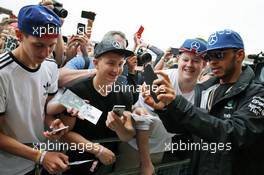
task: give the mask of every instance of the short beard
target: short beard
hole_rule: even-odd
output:
[[[236,69],[236,64],[235,55],[234,55],[230,64],[227,69],[224,70],[224,72],[223,76],[219,77],[220,79],[224,79],[225,80],[228,76],[229,78],[231,74],[232,76],[236,71],[237,67]]]

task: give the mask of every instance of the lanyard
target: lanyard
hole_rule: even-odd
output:
[[[215,88],[211,91],[210,92],[208,97],[207,108],[210,113],[212,107],[214,95],[217,88],[218,87]]]
[[[210,112],[212,108],[215,94],[215,92],[219,86],[217,86],[217,87],[210,91],[208,98],[207,107],[208,111]],[[226,95],[230,90],[231,90],[233,86],[229,87],[225,92]]]

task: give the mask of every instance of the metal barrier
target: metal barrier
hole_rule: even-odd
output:
[[[186,159],[188,160],[180,161],[175,161],[167,163],[163,163],[156,166],[155,165],[155,169],[156,175],[190,175],[191,170],[190,163],[190,159]],[[137,168],[133,169],[130,169],[122,171],[111,173],[107,174],[110,175],[138,175],[140,174],[140,170]]]

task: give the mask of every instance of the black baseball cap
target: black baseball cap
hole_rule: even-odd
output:
[[[103,40],[97,44],[96,45],[94,49],[94,57],[97,58],[101,56],[106,53],[111,52],[119,53],[127,57],[134,55],[135,54],[131,51],[126,49],[126,47],[122,44],[116,40],[114,39],[105,39]]]

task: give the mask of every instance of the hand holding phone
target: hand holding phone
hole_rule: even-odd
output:
[[[114,105],[113,109],[112,110],[114,113],[120,117],[122,116],[126,108],[126,106],[122,105]]]
[[[157,103],[160,101],[157,98],[157,94],[153,91],[154,87],[153,89],[153,81],[157,79],[158,79],[158,77],[154,72],[150,64],[148,64],[144,69],[143,76],[146,83],[149,87],[150,89],[150,93],[155,102]]]
[[[85,33],[85,24],[81,23],[78,23],[77,28],[77,35],[84,35]]]
[[[141,25],[137,32],[137,36],[139,40],[140,39],[144,30],[144,27],[142,26]]]
[[[96,13],[89,11],[82,11],[81,13],[81,17],[84,18],[89,19],[94,21],[95,19]]]
[[[87,27],[86,34],[88,38],[89,39],[90,39],[92,30],[93,23],[95,19],[96,14],[94,12],[88,11],[82,11],[81,16],[82,18],[86,18],[88,20],[87,23]]]

